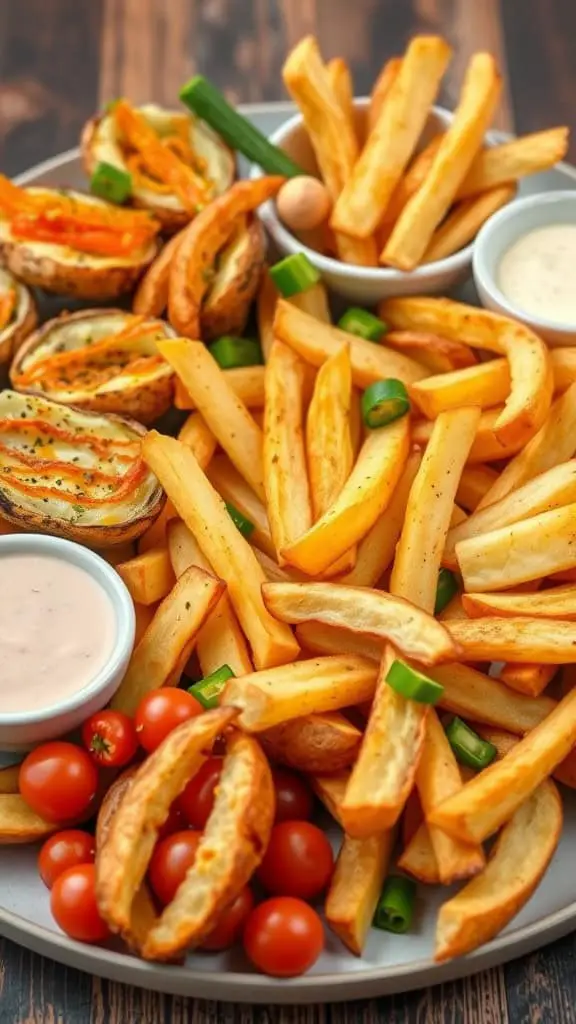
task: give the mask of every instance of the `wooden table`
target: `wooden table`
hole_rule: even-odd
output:
[[[358,94],[366,92],[384,58],[400,50],[414,31],[443,32],[456,50],[441,101],[453,106],[465,64],[471,51],[485,47],[497,55],[506,82],[497,127],[524,132],[563,122],[575,130],[570,154],[576,159],[576,7],[574,0],[0,0],[0,167],[12,174],[76,144],[83,121],[105,100],[124,94],[135,100],[172,104],[182,82],[197,70],[208,75],[234,99],[252,102],[282,98],[279,69],[287,49],[307,32],[318,34],[325,56],[344,55],[352,65]],[[395,998],[303,1009],[243,1008],[161,996],[94,979],[31,954],[0,939],[0,1024],[190,1024],[198,1022],[281,1022],[351,1024],[384,1020],[390,1024],[523,1024],[527,1022],[569,1024],[576,1021],[576,939],[572,936],[527,958],[461,982]],[[573,892],[574,880],[565,880]]]

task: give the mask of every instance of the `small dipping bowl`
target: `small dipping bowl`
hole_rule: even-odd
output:
[[[46,556],[75,566],[87,573],[102,589],[111,603],[116,628],[114,641],[107,659],[91,681],[75,693],[60,700],[47,701],[46,706],[29,711],[0,713],[0,764],[9,764],[19,760],[14,752],[23,752],[44,741],[61,737],[81,725],[86,718],[106,705],[118,688],[126,670],[133,649],[135,634],[135,614],[132,599],[122,579],[106,561],[91,550],[71,541],[38,534],[0,535],[0,573],[2,568],[2,558],[15,555],[33,555]]]
[[[498,275],[501,259],[516,241],[533,230],[560,224],[576,225],[576,190],[566,190],[532,195],[515,200],[492,216],[483,226],[476,238],[473,257],[473,271],[476,288],[481,301],[486,308],[524,323],[547,342],[551,347],[576,345],[576,322],[572,325],[542,318],[528,312],[513,303],[503,294],[498,284]]]

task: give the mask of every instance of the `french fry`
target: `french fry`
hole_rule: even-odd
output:
[[[309,578],[292,567],[287,565],[280,567],[276,561],[264,552],[255,547],[253,547],[254,553],[264,572],[267,581],[274,582],[283,582],[291,580],[297,582],[305,581]]]
[[[438,864],[432,843],[431,834],[426,822],[422,822],[414,835],[406,846],[398,860],[398,867],[414,877],[423,884],[436,885],[441,882]]]
[[[501,82],[494,58],[486,53],[476,53],[471,58],[467,67],[458,106],[423,183],[403,209],[381,254],[381,262],[405,271],[413,270],[425,254],[437,226],[443,219],[452,203],[457,191],[481,146],[484,135],[489,126],[500,94]]]
[[[554,387],[556,393],[561,393],[567,390],[576,380],[576,349],[560,347],[551,350],[550,355],[554,378]]]
[[[504,405],[492,409],[482,410],[475,439],[470,450],[468,458],[468,465],[506,459],[513,456],[527,444],[537,431],[535,426],[526,426],[522,435],[516,436],[513,441],[502,444],[494,428],[504,409]],[[423,447],[429,442],[433,428],[433,421],[423,420],[417,420],[413,425],[412,440],[417,445]]]
[[[260,589],[265,577],[252,549],[233,522],[220,498],[199,467],[192,453],[177,440],[149,431],[142,443],[143,456],[162,483],[180,516],[195,536],[205,556],[228,587],[228,594],[250,646],[256,666],[262,668],[294,658],[298,652],[298,646],[288,627],[276,622],[266,610],[261,597]]]
[[[151,622],[157,610],[158,605],[144,605],[135,603],[134,608],[136,621],[135,638],[134,645],[137,646]]]
[[[495,187],[476,196],[457,202],[441,224],[436,228],[422,257],[423,264],[444,259],[463,248],[471,242],[487,219],[514,198],[517,188],[515,184],[508,184]]]
[[[222,371],[226,381],[240,401],[248,408],[254,410],[264,408],[264,366],[250,366],[248,367],[240,367]],[[180,379],[176,377],[175,386],[175,407],[181,410],[192,410],[196,408],[195,402]]]
[[[306,427],[306,449],[314,520],[320,518],[337,498],[349,475],[353,464],[353,455],[350,428],[350,410],[352,386],[350,359],[348,346],[343,346],[340,351],[326,361],[318,372],[313,396],[308,412]]]
[[[217,442],[216,438],[199,412],[193,412],[188,417],[178,433],[178,439],[192,450],[201,468],[205,470],[212,458],[217,448]],[[170,514],[168,518],[175,518],[175,512],[171,504],[167,503],[170,509]]]
[[[137,549],[139,555],[144,554],[150,550],[156,548],[164,548],[166,545],[166,530],[168,521],[176,516],[176,512],[170,502],[166,501],[161,513],[151,526],[138,539]],[[132,547],[130,545],[130,551],[126,558],[119,557],[116,565],[132,559],[133,555]],[[117,554],[117,547],[109,550]]]
[[[464,841],[481,842],[509,820],[519,807],[565,758],[576,741],[576,691],[571,691],[554,709],[549,716],[527,735],[500,760],[495,762],[473,779],[465,784],[461,791],[433,810],[427,820]]]
[[[468,618],[462,604],[462,595],[458,591],[448,603],[438,616],[439,620],[444,622],[456,619]]]
[[[341,654],[351,654],[369,658],[377,663],[381,660],[383,647],[382,642],[363,634],[313,621],[302,623],[296,627],[296,635],[302,647],[306,650],[316,654],[336,655]]]
[[[487,617],[467,620],[456,620],[447,624],[450,634],[463,651],[462,657],[464,661],[500,661],[533,662],[556,665],[576,662],[576,627],[573,623],[555,619],[516,617],[506,618]],[[272,585],[267,586],[284,586],[280,584]]]
[[[256,317],[260,342],[265,362],[268,358],[274,338],[273,325],[276,306],[279,294],[267,268],[265,268],[262,274],[256,300]],[[262,395],[262,405],[264,400]]]
[[[368,134],[373,130],[380,117],[381,110],[387,96],[389,95],[390,89],[398,74],[402,63],[402,57],[391,57],[383,66],[372,88],[368,113]]]
[[[335,205],[331,220],[332,229],[363,239],[373,234],[385,212],[394,190],[416,147],[451,55],[450,47],[442,38],[433,36],[416,36],[411,41],[402,60],[400,69],[388,92],[377,121],[356,164]]]
[[[518,180],[524,176],[544,170],[552,166],[564,157],[567,151],[569,131],[567,127],[558,127],[520,137],[497,146],[486,148],[477,155],[458,191],[458,198],[469,197],[506,183]]]
[[[234,230],[236,217],[252,211],[276,194],[285,180],[279,175],[235,182],[226,192],[209,203],[183,231],[181,241],[177,248],[170,265],[168,306],[170,323],[180,334],[193,339],[200,338],[200,312],[203,299],[208,289],[214,262],[219,251],[227,242]]]
[[[479,538],[484,535],[516,523],[527,521],[537,515],[576,502],[576,461],[574,459],[554,467],[529,481],[511,494],[488,506],[475,512],[462,523],[452,528],[448,534],[443,559],[444,564],[453,568],[457,567],[456,552],[457,545],[472,538]]]
[[[574,539],[576,528],[576,502],[562,507],[538,514],[529,519],[474,537],[463,540],[456,544],[456,555],[466,590],[472,592],[486,592],[511,588],[526,581],[540,579],[562,569],[573,568],[576,564],[576,553],[574,547]]]
[[[344,797],[350,774],[347,769],[334,774],[326,775],[319,774],[310,776],[308,781],[315,794],[337,823],[343,826],[340,814],[340,805]]]
[[[492,504],[520,487],[529,480],[572,457],[576,451],[576,382],[563,395],[554,402],[544,423],[536,434],[502,472],[480,503],[479,508]]]
[[[425,147],[415,155],[407,170],[401,178],[393,192],[378,230],[378,236],[383,246],[395,223],[409,200],[418,190],[426,179],[444,136],[444,133],[439,133],[431,138]]]
[[[303,388],[305,364],[291,349],[279,341],[274,341],[266,367],[265,388],[266,393],[264,431],[263,466],[268,520],[279,565],[284,564],[283,551],[309,529],[312,521],[311,503],[303,435]]]
[[[275,337],[286,343],[302,358],[318,368],[331,356],[336,354],[345,343],[349,346],[353,383],[360,388],[366,388],[370,383],[392,376],[408,385],[428,375],[426,369],[408,357],[327,324],[323,324],[285,300],[278,300],[274,324]]]
[[[45,838],[59,829],[58,824],[45,820],[33,810],[18,793],[4,793],[0,794],[0,845],[26,844],[36,842]]]
[[[142,697],[151,690],[167,685],[177,685],[181,673],[192,652],[199,631],[205,620],[217,603],[225,589],[222,581],[198,568],[192,567],[180,577],[173,588],[160,604],[148,628],[133,652],[124,678],[111,703],[114,709],[133,716]]]
[[[441,708],[467,719],[479,722],[520,735],[529,732],[553,711],[556,705],[552,699],[544,696],[532,697],[516,693],[497,680],[467,665],[453,664],[429,669],[427,673],[444,687],[444,692],[438,704]]]
[[[496,314],[447,299],[427,298],[400,298],[387,300],[381,307],[386,321],[396,328],[432,330],[476,348],[483,348],[507,357],[509,363],[511,390],[503,409],[494,423],[495,434],[502,446],[521,440],[525,443],[527,430],[537,431],[542,425],[550,409],[553,382],[549,355],[544,342],[524,325]]]
[[[361,732],[339,712],[314,714],[284,722],[258,735],[264,750],[271,760],[305,773],[328,773],[339,772],[353,763],[359,749],[361,738]]]
[[[135,314],[154,318],[162,316],[168,304],[170,269],[173,258],[183,238],[184,229],[171,238],[162,248],[141,279],[134,295],[132,308]]]
[[[218,603],[208,616],[197,637],[197,653],[203,676],[209,675],[227,664],[236,676],[250,673],[253,669],[245,639],[226,593],[223,593]],[[175,519],[168,526],[168,547],[173,570],[178,579],[192,564],[208,572],[213,572],[212,568],[187,526],[181,520]]]
[[[515,592],[476,594],[464,594],[462,600],[469,617],[495,616],[500,617],[529,616],[527,617],[561,619],[572,621],[576,620],[576,585],[570,584],[533,593]]]
[[[488,490],[492,487],[498,477],[498,473],[488,465],[465,466],[461,476],[456,494],[456,500],[467,512],[474,512],[477,508]]]
[[[429,419],[435,419],[441,412],[466,406],[492,407],[505,401],[510,393],[510,378],[508,359],[500,358],[481,363],[466,368],[431,376],[410,386],[410,395],[424,415]]]
[[[326,65],[326,69],[330,86],[343,113],[351,126],[353,132],[355,135],[355,121],[353,101],[354,95],[354,89],[350,67],[344,59],[336,57],[330,60]]]
[[[282,552],[285,560],[311,576],[323,572],[355,544],[363,538],[376,522],[388,505],[405,466],[408,454],[410,425],[408,417],[404,417],[376,431],[372,431],[363,443],[357,462],[335,502],[321,518],[301,537]]]
[[[443,962],[457,956],[463,956],[494,937],[512,918],[529,899],[546,871],[559,841],[563,821],[562,806],[557,789],[550,780],[543,781],[518,809],[504,827],[491,854],[485,870],[442,906],[439,913],[436,930],[435,962]]]
[[[389,830],[378,835],[363,839],[344,836],[326,898],[325,909],[326,923],[351,952],[358,956],[362,954],[390,861],[395,837],[394,830]]]
[[[499,677],[504,684],[520,693],[537,697],[543,693],[558,671],[558,666],[554,665],[531,663],[518,663],[510,662],[503,667]]]
[[[158,343],[159,352],[173,368],[184,384],[208,426],[237,469],[261,500],[265,500],[262,457],[263,436],[260,429],[228,383],[224,373],[206,347],[200,342],[195,342],[176,339]]]
[[[314,621],[365,634],[394,644],[404,656],[428,665],[448,660],[456,655],[458,649],[450,641],[446,628],[429,614],[400,597],[363,587],[353,588],[334,583],[291,583],[265,583],[262,588],[264,602],[271,613],[281,621],[293,624]]]
[[[163,548],[153,548],[135,557],[129,561],[117,565],[116,570],[126,585],[135,603],[146,605],[154,604],[163,599],[172,589],[175,579],[167,549]]]
[[[432,614],[435,604],[439,570],[459,480],[475,435],[480,413],[477,408],[464,408],[439,414],[434,429],[411,489],[403,527],[398,544],[391,577],[390,589],[396,594],[403,596]],[[413,573],[415,562],[419,568],[418,574]]]
[[[221,697],[221,704],[239,709],[239,723],[246,732],[261,732],[279,724],[311,714],[334,711],[370,700],[373,696],[376,679],[376,667],[369,659],[351,656],[337,656],[300,661],[257,672],[228,681]]]
[[[321,281],[304,290],[290,297],[289,301],[298,308],[324,323],[330,324],[331,320],[327,290],[325,284]]]
[[[16,794],[19,793],[19,779],[20,767],[17,763],[0,769],[0,795]]]
[[[276,554],[265,507],[225,455],[216,455],[207,468],[206,474],[210,482],[225,502],[232,505],[253,524],[254,528],[250,535],[250,543],[272,557]]]
[[[440,374],[476,365],[477,360],[471,348],[461,343],[430,332],[411,330],[392,330],[385,335],[385,345],[398,351],[412,356],[433,374]]]

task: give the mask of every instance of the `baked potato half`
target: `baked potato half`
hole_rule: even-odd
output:
[[[232,239],[218,255],[212,282],[203,302],[201,313],[202,338],[209,340],[225,334],[241,334],[245,328],[251,304],[258,290],[266,255],[265,239],[262,226],[255,216],[241,218]]]
[[[14,277],[12,273],[5,268],[0,268],[0,363],[8,363],[24,340],[34,329],[38,320],[37,308],[33,297],[29,289]]]
[[[195,216],[174,190],[150,174],[141,164],[138,154],[123,136],[112,106],[86,123],[81,136],[81,151],[85,169],[90,178],[100,161],[130,173],[132,181],[132,201],[136,206],[153,212],[166,232],[174,232],[186,225]],[[205,182],[207,199],[220,195],[230,187],[235,177],[235,159],[233,153],[218,135],[204,122],[182,111],[166,109],[149,103],[135,109],[163,142],[188,166],[192,167]]]
[[[94,411],[129,416],[145,424],[153,422],[170,409],[173,392],[173,371],[156,349],[157,340],[175,336],[173,329],[164,321],[142,317],[117,309],[89,309],[64,314],[45,323],[28,338],[17,353],[10,368],[10,380],[15,390],[43,396],[52,400]]]
[[[42,397],[6,390],[0,393],[0,516],[22,529],[52,534],[80,542],[92,547],[104,548],[139,537],[159,515],[165,502],[165,495],[157,480],[141,457],[140,444],[145,428],[131,420],[112,415],[106,416],[50,401]]]

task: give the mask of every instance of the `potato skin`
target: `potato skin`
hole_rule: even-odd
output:
[[[203,305],[201,312],[201,323],[202,337],[209,340],[227,334],[242,334],[247,321],[251,304],[258,290],[265,262],[266,249],[263,229],[258,219],[254,216],[248,225],[244,234],[245,240],[234,274],[230,279],[225,290],[212,302],[209,294]]]
[[[6,327],[0,334],[0,364],[8,363],[24,342],[34,330],[38,322],[38,312],[36,304],[31,292],[20,281],[16,283],[22,295],[21,301],[26,302],[26,311],[24,316],[20,321]]]

